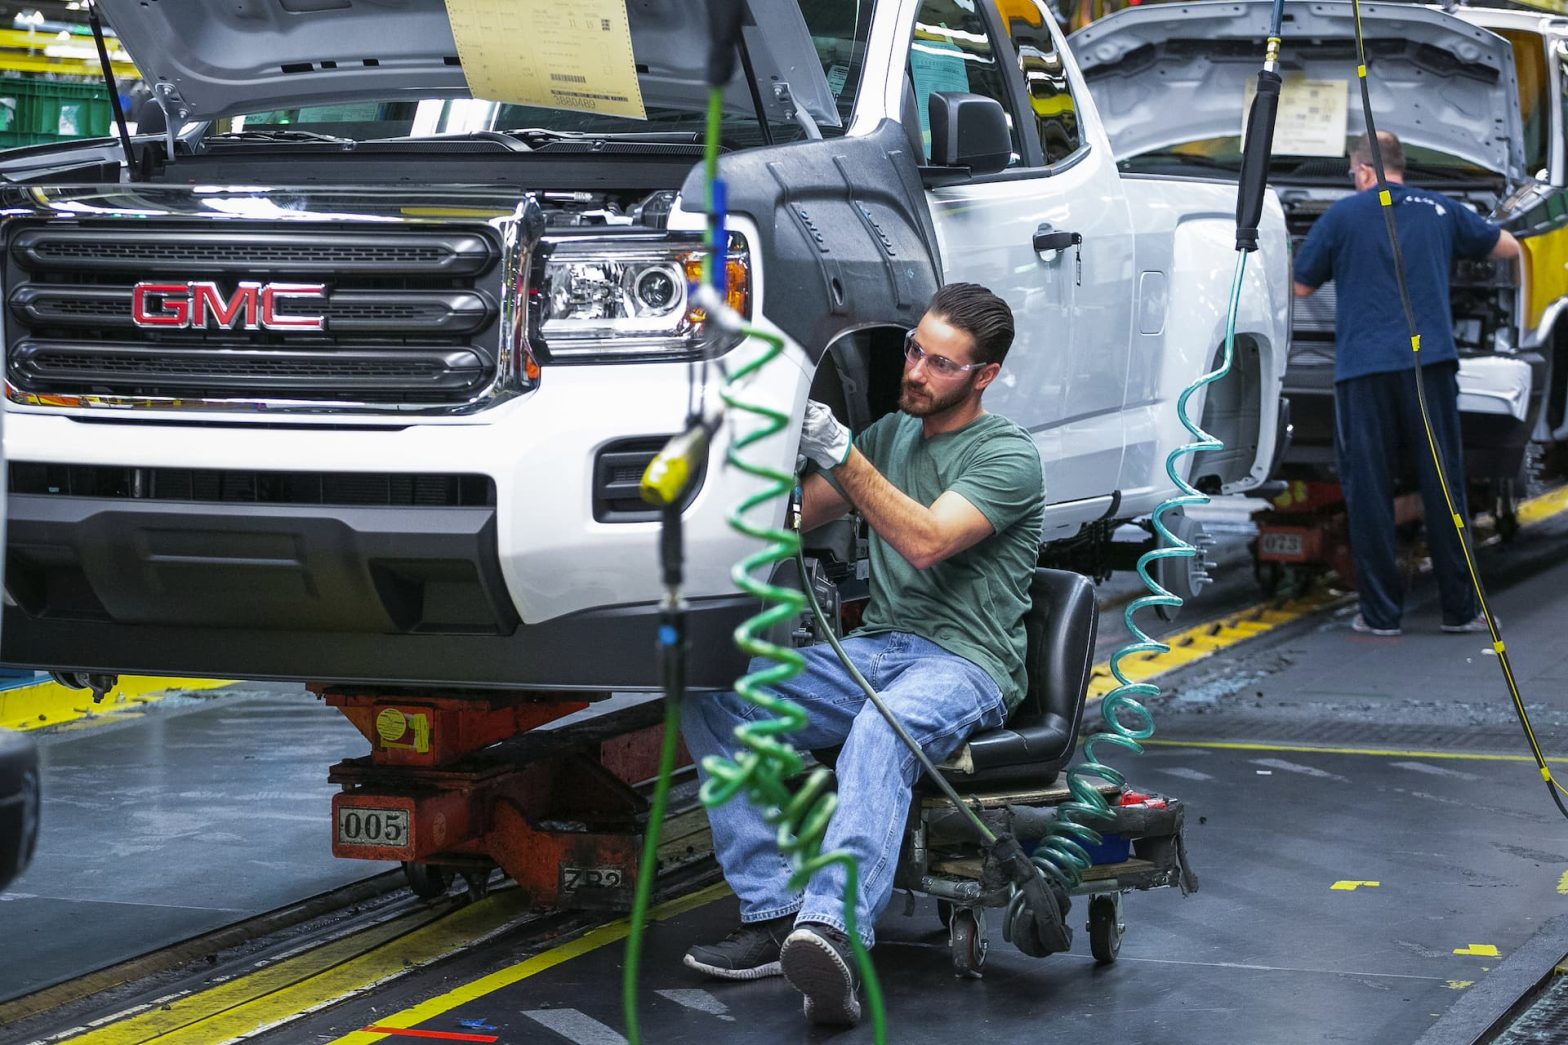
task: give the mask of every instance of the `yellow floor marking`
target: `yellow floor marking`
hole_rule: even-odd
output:
[[[1518,755],[1431,751],[1416,749],[1339,747],[1306,745],[1150,738],[1138,742],[1147,746],[1269,752],[1292,752],[1299,753],[1411,758],[1492,762],[1526,762],[1534,764],[1535,760],[1532,755]],[[1548,759],[1549,763],[1568,764],[1568,758]]]
[[[1471,944],[1466,947],[1454,949],[1453,954],[1461,956],[1501,957],[1496,946],[1487,944]]]
[[[1449,989],[1456,990],[1461,990],[1473,985],[1475,981],[1465,980],[1447,980],[1446,985]]]
[[[1376,881],[1340,880],[1331,885],[1331,890],[1350,891],[1356,891],[1359,887],[1376,888],[1380,887],[1380,882]]]
[[[101,703],[94,704],[90,691],[67,688],[52,681],[45,681],[0,692],[0,728],[24,731],[133,711],[169,695],[232,685],[232,680],[148,677],[124,677]]]
[[[375,1018],[375,1026],[407,1029],[582,955],[623,939],[629,934],[630,922],[623,919],[600,927],[556,947],[390,1016]],[[704,905],[729,894],[728,886],[720,883],[656,907],[650,913],[650,921],[664,920]],[[365,1045],[387,1039],[386,1034],[357,1029],[333,1041],[328,1045]]]
[[[1521,526],[1539,522],[1568,510],[1568,485],[1534,498],[1529,499],[1519,504],[1516,510],[1518,520]]]
[[[1564,871],[1557,884],[1556,890],[1559,895],[1568,895],[1568,871]]]
[[[1161,639],[1172,648],[1169,653],[1137,655],[1123,660],[1120,665],[1124,675],[1132,682],[1146,682],[1174,669],[1204,659],[1244,641],[1343,601],[1347,596],[1322,590],[1287,602],[1262,604],[1200,624]],[[1092,670],[1088,691],[1090,701],[1102,698],[1118,686],[1107,661],[1096,664]]]
[[[155,1041],[173,1041],[175,1033],[209,1025],[214,1018],[237,1013],[245,1007],[276,992],[287,990],[389,941],[394,940],[441,917],[438,910],[421,910],[313,949],[148,1012],[144,1012],[70,1040],[83,1045],[127,1045]]]

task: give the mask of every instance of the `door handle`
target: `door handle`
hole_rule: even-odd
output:
[[[1083,240],[1082,234],[1075,232],[1057,231],[1048,223],[1043,223],[1036,230],[1032,239],[1034,250],[1038,253],[1048,251],[1058,251],[1080,245]]]

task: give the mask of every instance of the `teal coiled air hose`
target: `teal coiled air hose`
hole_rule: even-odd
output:
[[[1131,681],[1121,667],[1128,657],[1169,652],[1169,646],[1145,633],[1134,619],[1142,609],[1181,607],[1182,601],[1153,578],[1150,568],[1162,560],[1195,557],[1198,549],[1178,536],[1163,522],[1170,511],[1206,504],[1210,500],[1183,477],[1179,468],[1184,457],[1222,448],[1222,442],[1203,430],[1188,414],[1189,402],[1199,391],[1227,376],[1232,368],[1236,322],[1248,253],[1258,248],[1257,229],[1263,207],[1281,79],[1277,71],[1285,0],[1275,0],[1264,59],[1248,121],[1238,188],[1236,223],[1236,263],[1228,300],[1222,355],[1218,366],[1186,387],[1177,400],[1177,417],[1192,439],[1168,453],[1164,470],[1179,493],[1161,503],[1151,515],[1157,546],[1140,557],[1136,570],[1149,592],[1127,605],[1122,618],[1132,639],[1113,654],[1109,666],[1117,685],[1100,703],[1101,729],[1089,735],[1083,745],[1083,759],[1065,774],[1071,798],[1059,806],[1059,814],[1030,857],[1043,876],[1067,892],[1077,887],[1093,861],[1085,846],[1099,845],[1102,835],[1091,825],[1107,821],[1112,810],[1099,787],[1104,783],[1120,789],[1127,782],[1123,774],[1100,759],[1101,747],[1118,748],[1138,755],[1154,732],[1153,715],[1141,700],[1159,695],[1158,685]],[[1015,892],[1006,926],[1023,898]]]

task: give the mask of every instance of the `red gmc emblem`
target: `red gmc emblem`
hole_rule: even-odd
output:
[[[136,326],[146,328],[235,328],[247,330],[270,329],[320,331],[325,329],[325,317],[278,313],[280,300],[294,298],[325,299],[325,284],[247,282],[239,283],[233,294],[228,296],[213,282],[164,283],[144,281],[133,286],[132,317]]]

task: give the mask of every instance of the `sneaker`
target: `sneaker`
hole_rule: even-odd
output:
[[[846,935],[827,925],[805,922],[798,925],[785,940],[781,956],[783,972],[788,982],[804,995],[804,1014],[812,1023],[853,1026],[860,1021],[861,1005],[858,997],[859,983],[852,946]]]
[[[1396,637],[1402,635],[1402,629],[1398,627],[1390,628],[1374,628],[1367,622],[1362,614],[1358,612],[1353,619],[1351,623],[1352,630],[1359,633],[1369,634],[1382,637]]]
[[[682,962],[688,967],[716,978],[746,981],[780,975],[782,971],[780,961],[781,949],[794,921],[793,914],[770,920],[742,924],[717,943],[693,945],[686,954]]]
[[[1457,634],[1490,632],[1490,627],[1484,614],[1479,614],[1474,618],[1466,623],[1454,625],[1446,624],[1441,625],[1441,630],[1446,633]]]

